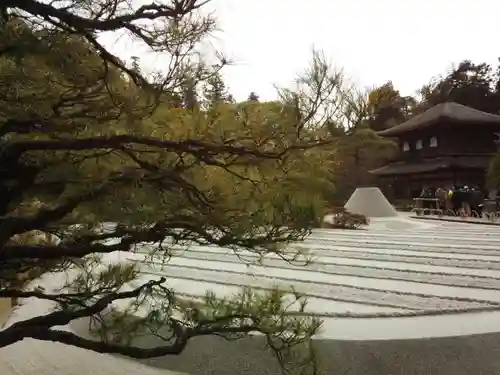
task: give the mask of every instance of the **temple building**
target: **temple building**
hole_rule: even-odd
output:
[[[389,194],[395,198],[411,198],[419,195],[422,187],[447,187],[459,184],[484,187],[486,172],[492,155],[497,149],[497,133],[500,133],[500,116],[487,113],[452,102],[447,102],[435,106],[399,125],[379,132],[381,136],[394,139],[399,145],[400,151],[391,163],[369,172],[379,177],[381,186],[389,187]]]

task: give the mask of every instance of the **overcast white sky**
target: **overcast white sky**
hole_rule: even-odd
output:
[[[313,46],[322,50],[335,65],[343,68],[346,73],[361,86],[372,86],[391,80],[403,94],[411,94],[435,75],[443,73],[453,64],[467,58],[474,61],[495,63],[500,54],[500,1],[494,0],[423,0],[417,1],[375,0],[214,0],[209,8],[214,8],[221,30],[214,45],[234,60],[235,64],[225,70],[224,75],[233,95],[238,99],[245,99],[251,91],[257,92],[263,100],[275,98],[273,84],[286,85],[306,66]],[[135,53],[119,46],[121,56]]]

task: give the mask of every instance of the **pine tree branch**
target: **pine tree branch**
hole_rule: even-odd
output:
[[[35,245],[21,244],[5,245],[0,253],[0,264],[13,260],[26,259],[43,259],[47,260],[51,259],[80,258],[93,253],[98,254],[110,253],[116,251],[128,251],[131,244],[125,243],[125,241],[120,241],[120,243],[111,245],[94,244],[84,246],[72,245]]]
[[[138,297],[141,293],[146,292],[156,286],[160,286],[166,281],[165,277],[159,280],[151,281],[131,291],[109,293],[90,306],[74,310],[55,311],[46,315],[40,316],[15,323],[6,329],[0,332],[0,348],[9,345],[26,338],[32,338],[44,341],[57,342],[102,353],[110,353],[119,354],[135,358],[150,358],[181,353],[190,339],[197,336],[216,335],[247,334],[253,332],[260,332],[268,334],[273,332],[265,332],[260,325],[260,318],[254,317],[248,314],[231,314],[203,320],[192,326],[188,326],[174,319],[169,320],[175,338],[173,342],[166,345],[148,349],[113,343],[86,339],[78,336],[71,332],[52,329],[57,326],[64,326],[76,319],[93,316],[101,312],[109,306],[113,301]],[[55,294],[45,294],[40,291],[28,291],[4,290],[0,292],[0,297],[9,297],[28,298],[32,297],[59,302],[64,299],[83,297],[81,293]],[[240,323],[245,321],[249,323],[231,325],[235,321]]]
[[[57,8],[52,5],[34,0],[4,0],[2,5],[6,7],[19,8],[31,14],[46,19],[54,18],[59,20],[68,26],[78,30],[86,30],[113,31],[124,27],[133,22],[139,22],[145,20],[153,20],[161,18],[178,19],[207,4],[210,0],[201,1],[197,0],[176,0],[172,1],[172,5],[165,5],[152,3],[144,5],[127,14],[116,15],[116,14],[100,19],[81,16],[62,8]]]
[[[61,301],[66,303],[72,301],[76,303],[82,303],[85,299],[90,297],[94,297],[101,294],[109,292],[110,288],[98,288],[98,289],[86,292],[68,293],[53,293],[49,294],[44,292],[43,288],[36,288],[33,290],[26,291],[18,289],[0,289],[0,298],[14,298],[18,299],[23,298],[34,298],[46,300],[60,303]]]
[[[133,290],[124,292],[115,292],[107,294],[96,301],[93,305],[83,308],[75,310],[67,310],[51,312],[45,315],[39,316],[21,321],[13,324],[4,330],[0,332],[0,348],[21,340],[28,337],[36,338],[36,335],[44,332],[52,327],[59,326],[64,326],[76,319],[92,316],[101,312],[116,300],[136,298],[146,290],[149,290],[162,284],[166,281],[165,277],[158,280],[154,280],[140,286]]]
[[[128,144],[134,144],[160,148],[178,152],[188,152],[201,157],[206,154],[211,155],[216,155],[220,153],[236,154],[244,156],[251,156],[275,158],[279,158],[281,153],[268,151],[254,150],[246,147],[230,145],[223,143],[216,143],[193,139],[178,141],[129,135],[118,135],[114,136],[103,136],[75,139],[51,140],[30,140],[9,142],[8,148],[21,151],[41,151],[72,150],[76,151],[109,148],[119,149]]]
[[[170,5],[150,3],[131,10],[127,13],[122,13],[117,10],[122,7],[109,3],[102,5],[102,10],[114,9],[109,13],[104,15],[97,13],[86,16],[78,9],[74,10],[70,8],[61,8],[42,2],[34,0],[3,0],[2,7],[19,9],[33,16],[38,17],[71,34],[78,34],[82,36],[97,50],[103,61],[108,62],[131,77],[136,84],[152,88],[147,79],[137,72],[129,68],[99,43],[93,33],[98,32],[115,31],[124,29],[153,48],[157,40],[147,35],[150,30],[146,26],[146,32],[138,25],[146,21],[153,22],[157,20],[169,20],[176,21],[205,5],[212,0],[172,0]]]
[[[53,208],[41,208],[35,215],[22,217],[23,216],[4,216],[0,218],[0,244],[4,244],[14,235],[37,229],[43,229],[52,222],[60,220],[69,214],[82,203],[104,192],[105,189],[109,187],[109,183],[103,183],[100,187],[92,189],[78,195],[73,196],[67,199]],[[4,249],[0,253],[0,259],[2,256]]]
[[[207,325],[199,326],[193,328],[184,326],[179,323],[174,328],[175,334],[175,338],[171,344],[152,348],[142,348],[100,341],[91,340],[80,337],[70,332],[57,330],[46,330],[34,331],[29,337],[45,341],[57,342],[101,353],[119,354],[133,358],[139,359],[143,359],[180,354],[184,349],[191,338],[201,336],[216,335],[245,334],[256,332],[269,333],[264,331],[258,324],[241,325],[232,327],[212,325],[207,321]]]
[[[150,348],[142,348],[101,341],[86,339],[76,335],[70,332],[57,330],[43,329],[45,330],[32,331],[29,337],[39,340],[57,342],[101,353],[121,354],[132,358],[141,359],[170,355],[180,354],[186,346],[189,338],[184,332],[181,336],[176,336],[174,343],[165,346]]]
[[[128,135],[118,135],[114,136],[102,136],[74,139],[48,140],[34,140],[14,141],[9,143],[8,149],[15,152],[38,151],[47,151],[68,150],[77,151],[110,148],[108,149],[122,149],[127,145],[133,144],[159,148],[179,153],[189,153],[196,157],[201,161],[207,160],[208,164],[213,163],[213,157],[217,155],[236,155],[244,157],[252,157],[272,159],[278,160],[293,150],[303,150],[331,144],[331,140],[320,140],[308,142],[299,142],[290,145],[283,149],[272,148],[269,150],[234,145],[235,141],[231,140],[230,144],[223,142],[218,143],[195,139],[179,140],[180,141]]]
[[[45,229],[52,223],[60,220],[74,211],[80,204],[93,200],[100,195],[104,193],[117,184],[124,183],[129,183],[140,178],[145,182],[156,179],[159,177],[145,175],[144,171],[133,169],[128,169],[117,175],[112,177],[98,185],[82,193],[74,195],[60,201],[56,207],[46,208],[39,209],[36,214],[29,216],[11,216],[7,215],[0,217],[0,243],[4,244],[14,235],[33,230],[41,230]],[[9,246],[5,246],[0,253],[0,259],[7,255],[9,250]],[[145,233],[136,233],[143,238]],[[22,249],[18,247],[18,251],[22,254]],[[32,250],[37,253],[35,245]],[[116,251],[110,250],[97,252],[103,252]],[[74,252],[78,255],[78,249]],[[85,251],[81,248],[80,251]]]
[[[143,230],[129,230],[123,231],[119,229],[103,234],[93,234],[72,238],[71,242],[61,243],[57,245],[25,244],[11,244],[5,245],[0,252],[0,269],[11,261],[18,261],[24,259],[54,260],[68,258],[80,258],[90,254],[103,254],[118,251],[131,251],[134,245],[142,243],[156,243],[161,244],[167,237],[171,237],[174,241],[193,241],[204,245],[211,244],[222,246],[234,246],[243,248],[254,249],[272,242],[287,242],[286,236],[282,238],[278,229],[261,235],[256,235],[251,238],[240,238],[221,227],[218,234],[206,228],[206,223],[196,222],[194,218],[184,218],[179,217],[169,221],[165,220],[157,223],[151,228]],[[119,242],[112,244],[98,243],[111,238],[120,238]]]

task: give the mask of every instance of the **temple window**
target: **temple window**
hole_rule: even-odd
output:
[[[408,151],[410,150],[410,146],[408,142],[404,142],[402,148],[403,151]]]
[[[416,143],[415,147],[418,151],[419,150],[423,148],[423,144],[422,140],[417,140]]]
[[[432,147],[436,147],[438,146],[438,142],[437,137],[433,137],[429,139],[431,140],[430,141],[429,146]]]

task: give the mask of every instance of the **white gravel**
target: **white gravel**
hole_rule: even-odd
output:
[[[268,288],[274,285],[293,286],[311,297],[309,311],[322,314],[340,314],[341,317],[324,318],[323,328],[316,342],[318,354],[328,372],[362,375],[413,374],[459,375],[500,373],[497,348],[500,342],[499,335],[486,335],[490,332],[500,332],[500,313],[498,309],[500,301],[500,272],[496,244],[500,243],[500,227],[447,223],[423,223],[403,218],[377,221],[365,232],[317,230],[306,244],[317,260],[306,271],[274,258],[267,259],[262,267],[242,265],[228,249],[194,247],[162,269],[157,265],[148,270],[157,275],[166,275],[170,285],[182,293],[201,295],[209,288],[222,295],[236,292],[241,285],[251,285]],[[175,374],[165,368],[201,375],[228,375],[279,374],[272,357],[262,351],[262,343],[250,340],[227,343],[215,337],[192,341],[185,353],[178,357],[166,357],[151,361],[158,369],[151,368],[130,360],[51,343],[26,340],[0,350],[0,375],[103,375],[134,374],[155,375]],[[8,323],[46,313],[51,307],[47,302],[29,299],[25,301]],[[55,277],[46,285],[60,285]],[[401,313],[422,316],[400,317]]]
[[[153,275],[167,275],[172,285],[188,294],[201,295],[207,290],[213,290],[223,295],[235,292],[238,286],[248,285],[265,289],[277,286],[294,289],[314,298],[309,310],[324,315],[342,314],[343,318],[325,321],[322,337],[348,339],[349,335],[345,329],[339,330],[338,324],[348,327],[359,323],[360,316],[373,316],[366,321],[365,333],[352,335],[352,339],[367,339],[379,337],[379,333],[372,332],[373,319],[377,319],[377,327],[384,326],[386,340],[399,334],[391,326],[397,326],[402,319],[407,323],[415,318],[398,318],[401,314],[422,315],[421,320],[430,321],[440,314],[460,313],[460,321],[472,331],[480,310],[500,314],[500,227],[475,225],[460,223],[421,221],[404,217],[375,218],[367,231],[316,230],[306,242],[299,245],[313,255],[313,263],[306,268],[296,266],[274,257],[266,258],[262,265],[244,266],[231,250],[204,246],[192,246],[179,257],[175,257],[163,268],[156,264],[149,265],[145,271]],[[407,337],[426,337],[461,334],[460,324],[451,326],[429,324],[429,331],[416,326]],[[240,256],[250,262],[256,260],[250,253],[240,252]],[[392,314],[394,319],[380,318]],[[477,331],[484,332],[485,328],[483,324]]]

